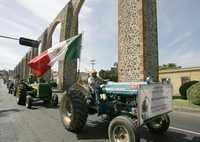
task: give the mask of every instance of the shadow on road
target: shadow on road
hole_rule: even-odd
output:
[[[94,121],[90,120],[88,120],[87,124],[81,133],[77,135],[78,139],[83,140],[99,139],[107,139],[108,137],[107,131],[109,123],[101,120],[102,121],[98,120]]]
[[[141,128],[140,132],[141,138],[140,142],[200,142],[200,136],[191,135],[189,134],[185,134],[181,132],[177,132],[170,130],[166,133],[162,135],[158,135],[150,133],[147,128]],[[80,140],[89,140],[108,139],[108,133],[107,135],[109,122],[103,122],[99,120],[94,121],[90,120],[89,119],[87,124],[81,133],[77,135],[77,138]]]
[[[19,112],[21,110],[17,109],[12,109],[14,108],[10,109],[5,109],[1,110],[0,108],[0,117],[4,117],[10,114],[11,113],[15,112]]]
[[[59,104],[58,106],[53,106],[49,103],[45,103],[42,101],[36,101],[32,103],[32,110],[38,109],[42,107],[44,107],[48,109],[58,109],[59,108]]]
[[[158,135],[150,133],[147,129],[141,129],[141,139],[145,141],[146,142],[200,142],[200,137],[189,135],[187,133],[187,135],[180,132],[168,131],[166,134],[162,135]]]

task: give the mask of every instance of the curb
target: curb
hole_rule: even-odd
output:
[[[175,111],[184,112],[199,112],[200,114],[200,109],[190,108],[179,108],[177,107],[172,109]]]

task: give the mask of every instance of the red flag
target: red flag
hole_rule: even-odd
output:
[[[56,61],[61,60],[65,60],[63,59],[70,60],[75,59],[79,57],[80,55],[80,51],[82,35],[80,34],[78,35],[60,43],[54,46],[43,52],[39,55],[34,58],[29,62],[29,66],[30,66],[32,71],[36,76],[40,77],[55,64]]]

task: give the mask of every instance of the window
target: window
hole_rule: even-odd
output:
[[[163,78],[161,79],[162,83],[166,82],[167,79],[165,78]]]
[[[162,83],[171,83],[171,79],[169,78],[163,78],[161,79]]]

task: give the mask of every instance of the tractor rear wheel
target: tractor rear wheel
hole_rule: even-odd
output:
[[[65,128],[69,131],[75,132],[76,133],[80,132],[85,125],[87,120],[88,115],[87,113],[87,109],[85,101],[85,97],[84,96],[79,90],[73,89],[74,90],[70,90],[69,93],[64,95],[61,101],[60,111],[61,117],[61,119]]]
[[[118,116],[111,121],[109,125],[108,132],[110,142],[139,142],[140,139],[139,134],[137,123],[137,121],[135,121],[130,118],[126,116]]]
[[[53,106],[57,106],[58,104],[58,95],[54,94],[53,94],[51,99],[51,103]]]
[[[157,134],[161,134],[165,133],[168,129],[170,124],[170,119],[168,115],[166,114],[167,115],[163,115],[151,121],[147,124],[148,129],[149,127],[150,132]]]
[[[16,92],[17,96],[17,104],[20,105],[25,105],[26,99],[26,93],[22,86],[18,86],[20,87],[17,87],[17,94]]]
[[[12,95],[16,96],[17,92],[17,87],[14,87],[14,94]]]

